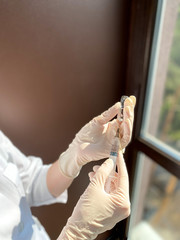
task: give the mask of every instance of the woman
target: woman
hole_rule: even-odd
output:
[[[0,239],[5,240],[9,239],[44,240],[49,239],[48,235],[36,218],[31,215],[30,206],[36,206],[58,202],[67,202],[67,189],[75,178],[77,177],[83,165],[89,162],[109,157],[113,139],[118,129],[120,130],[120,141],[123,146],[127,145],[131,138],[134,115],[135,97],[131,96],[125,100],[124,109],[124,118],[122,122],[117,119],[112,120],[116,115],[120,114],[120,102],[116,104],[99,116],[95,118],[83,127],[76,136],[65,152],[60,155],[59,159],[51,165],[43,165],[41,159],[31,156],[27,157],[18,150],[2,132],[0,132]],[[111,159],[106,160],[100,167],[96,166],[93,168],[94,172],[89,173],[90,183],[78,202],[72,214],[63,230],[57,240],[66,239],[70,240],[87,239],[93,239],[99,234],[113,227],[116,223],[129,215],[130,211],[130,207],[128,189],[128,177],[126,167],[120,150],[117,161],[118,171],[115,175],[111,184],[111,190],[108,194],[105,190],[106,181],[113,167],[113,163]]]

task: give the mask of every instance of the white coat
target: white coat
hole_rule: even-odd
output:
[[[31,156],[27,157],[17,149],[7,137],[0,131],[0,240],[48,240],[50,239],[44,228],[36,218],[32,216],[30,208],[32,206],[37,206],[49,204],[57,202],[66,203],[67,201],[67,190],[57,198],[54,198],[49,192],[46,183],[46,177],[47,171],[50,165],[43,165],[41,159],[36,157]]]

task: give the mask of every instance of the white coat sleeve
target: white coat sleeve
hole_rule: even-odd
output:
[[[4,161],[11,162],[15,164],[17,166],[19,173],[23,186],[26,197],[27,200],[30,206],[37,206],[50,204],[59,202],[64,203],[68,202],[67,201],[67,190],[58,197],[56,198],[51,195],[47,187],[46,179],[47,175],[48,167],[49,169],[50,165],[43,165],[42,159],[37,157],[31,156],[25,156],[20,150],[16,148],[8,138],[0,131],[0,152],[4,159]]]

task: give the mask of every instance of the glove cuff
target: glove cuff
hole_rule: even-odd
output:
[[[59,162],[59,166],[62,173],[64,175],[67,177],[72,178],[76,178],[78,176],[81,169],[81,166],[78,165],[77,160],[77,152],[72,149],[68,148],[66,151],[61,154],[58,160]]]

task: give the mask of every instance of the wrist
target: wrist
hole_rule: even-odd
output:
[[[67,177],[72,178],[76,178],[78,176],[82,166],[79,165],[77,160],[78,156],[77,151],[71,144],[68,149],[60,155],[59,160],[58,158],[59,164],[59,166],[62,173],[63,174]]]
[[[68,222],[66,226],[63,229],[57,240],[92,240],[96,238],[98,234],[94,232],[94,228],[93,230],[90,229],[92,228],[88,225],[76,222],[74,225],[74,223],[70,223],[68,219]]]

